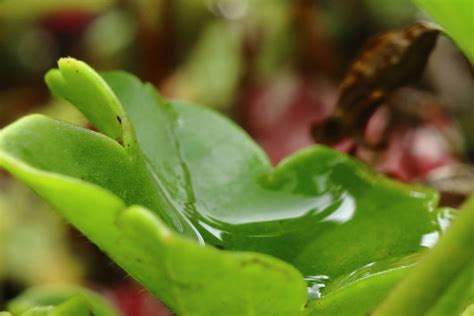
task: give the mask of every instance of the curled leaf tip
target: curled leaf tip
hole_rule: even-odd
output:
[[[45,77],[45,81],[50,89],[54,94],[71,102],[78,110],[82,112],[95,127],[101,132],[122,144],[131,142],[131,134],[128,120],[120,102],[112,90],[97,72],[85,63],[79,60],[69,57],[59,59],[58,64],[58,69],[53,69],[48,72]]]

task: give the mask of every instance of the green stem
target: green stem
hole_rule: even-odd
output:
[[[401,315],[408,316],[412,316],[424,315],[443,293],[443,292],[463,269],[473,259],[474,225],[474,196],[472,196],[457,218],[454,219],[450,227],[434,248],[425,254],[420,261],[409,273],[392,291],[385,300],[374,312],[373,316],[397,316]]]

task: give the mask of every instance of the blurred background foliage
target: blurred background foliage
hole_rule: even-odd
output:
[[[86,127],[88,122],[72,107],[51,97],[43,81],[44,72],[53,67],[59,57],[70,56],[84,60],[98,70],[123,69],[155,84],[164,96],[188,100],[211,107],[234,119],[265,149],[274,163],[296,150],[314,143],[309,132],[311,124],[324,120],[333,109],[337,98],[337,87],[349,65],[369,38],[381,32],[406,26],[427,16],[407,0],[346,0],[342,1],[312,0],[23,0],[0,0],[0,128],[27,113],[39,112]],[[150,306],[159,302],[148,298],[102,255],[61,220],[30,191],[0,171],[0,296],[0,311],[5,301],[30,285],[60,282],[87,284],[101,290],[118,303],[126,315],[133,303],[126,304],[125,296],[147,306],[141,312],[131,311],[129,315],[156,315],[165,311]],[[450,166],[470,165],[474,159],[474,119],[472,67],[448,38],[441,38],[417,87],[434,95],[443,106],[443,114],[456,141],[456,146],[451,146],[437,124],[428,123],[410,134],[410,142],[395,140],[395,145],[375,164],[372,159],[365,160],[379,170],[405,181],[433,183],[444,177],[456,183],[457,177],[449,174]]]

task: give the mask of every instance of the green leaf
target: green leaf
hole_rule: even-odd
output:
[[[409,269],[415,265],[418,258],[418,254],[400,258],[393,258],[379,262],[369,264],[346,275],[340,277],[333,282],[326,288],[322,289],[322,299],[310,303],[310,311],[309,316],[358,315],[369,315],[385,297],[390,290],[405,274]]]
[[[75,286],[61,285],[50,285],[40,287],[30,288],[8,304],[8,308],[10,312],[16,315],[27,316],[39,315],[58,316],[89,316],[92,314],[100,316],[118,316],[118,312],[102,297],[98,294],[86,289]]]
[[[130,132],[130,128],[120,103],[107,85],[97,73],[85,63],[69,58],[63,58],[58,63],[59,69],[54,69],[48,72],[45,78],[50,89],[56,94],[64,98],[72,103],[104,134],[112,138],[121,141],[125,138],[131,138]],[[76,89],[80,85],[81,89]]]
[[[7,158],[2,163],[12,170],[14,174],[35,189],[37,193],[61,210],[64,216],[143,284],[178,313],[185,315],[206,315],[219,314],[225,310],[228,315],[247,315],[249,310],[253,313],[264,313],[273,307],[279,311],[274,315],[295,315],[304,306],[306,289],[302,278],[299,273],[287,264],[263,255],[241,253],[225,252],[209,247],[203,247],[170,231],[154,214],[140,207],[132,207],[126,210],[124,204],[119,198],[95,185],[89,184],[76,179],[34,169],[18,161]]]
[[[466,308],[474,303],[474,282],[473,278],[474,274],[474,259],[461,271],[458,274],[445,290],[443,294],[439,297],[437,301],[428,311],[426,315],[429,316],[456,316],[461,315]]]
[[[138,143],[156,176],[173,200],[177,212],[184,212],[207,242],[231,250],[249,250],[266,253],[283,259],[294,264],[306,275],[326,274],[335,276],[349,272],[370,262],[418,250],[423,235],[436,232],[438,226],[432,223],[436,218],[437,195],[429,190],[405,186],[382,178],[351,158],[322,147],[315,147],[298,153],[273,170],[264,153],[239,129],[227,120],[204,108],[179,102],[166,103],[158,98],[152,88],[125,74],[114,73],[103,75],[121,101],[135,128]],[[390,225],[405,220],[407,225]],[[319,260],[314,260],[316,252]]]
[[[274,169],[261,149],[238,127],[224,117],[200,106],[161,99],[152,86],[123,73],[102,74],[103,80],[84,64],[70,59],[70,77],[66,82],[49,80],[49,84],[58,95],[68,98],[102,131],[111,130],[106,136],[38,115],[24,118],[4,129],[0,135],[0,165],[30,186],[136,279],[155,294],[177,314],[186,315],[301,315],[307,300],[305,276],[308,280],[319,279],[327,285],[325,309],[338,302],[337,280],[375,262],[383,262],[413,253],[433,244],[441,231],[440,223],[446,220],[443,213],[436,209],[438,195],[430,190],[396,183],[376,174],[360,163],[338,152],[318,146],[297,153]],[[347,283],[343,290],[361,295],[366,306],[376,306],[402,271],[401,267],[397,273],[387,270],[387,279],[378,277],[383,271],[371,278],[361,278]],[[126,132],[122,123],[123,142],[118,143],[112,119],[119,112],[123,122],[129,122]],[[360,289],[365,283],[380,287],[379,296],[371,296]],[[79,94],[83,86],[87,86],[87,99]],[[89,98],[109,102],[86,102]],[[358,303],[354,300],[347,306],[348,310]],[[95,112],[97,107],[104,107],[99,115]]]
[[[436,21],[444,27],[446,31],[460,47],[472,63],[474,63],[474,42],[473,38],[474,30],[474,2],[471,0],[452,0],[448,1],[442,0],[413,0],[417,5],[426,11]]]
[[[405,315],[409,316],[423,315],[433,307],[433,316],[448,308],[452,313],[455,308],[466,308],[468,303],[472,303],[472,287],[469,291],[463,286],[473,281],[472,275],[474,260],[472,254],[473,237],[472,232],[474,225],[474,207],[473,202],[474,196],[465,206],[441,240],[432,250],[427,252],[418,265],[396,286],[383,303],[379,306],[374,314],[378,316]],[[465,295],[452,295],[460,291],[461,287],[468,293],[467,302]]]
[[[88,316],[94,313],[89,307],[87,302],[84,298],[80,296],[76,296],[71,298],[63,303],[55,307],[50,316]],[[100,315],[100,311],[94,312]],[[115,311],[113,315],[118,315]]]

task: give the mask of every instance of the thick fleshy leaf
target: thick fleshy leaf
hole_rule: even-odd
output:
[[[435,234],[438,228],[435,223],[437,195],[429,190],[405,186],[380,177],[355,160],[323,147],[317,147],[298,153],[272,170],[267,158],[249,138],[227,120],[208,110],[179,102],[161,103],[152,88],[125,74],[113,73],[104,76],[122,103],[135,129],[137,141],[156,177],[174,201],[177,212],[183,212],[198,230],[206,242],[231,250],[249,250],[271,254],[292,263],[306,275],[326,274],[332,277],[346,273],[374,261],[419,250],[424,235]]]
[[[64,98],[74,104],[76,108],[82,112],[101,132],[108,136],[121,142],[131,138],[129,125],[120,103],[111,91],[109,87],[97,73],[85,63],[71,58],[63,58],[58,63],[59,69],[53,69],[47,73],[45,79],[50,89],[56,94]],[[82,88],[77,89],[78,85]]]
[[[327,296],[331,295],[331,282],[366,265],[415,252],[436,241],[443,215],[436,210],[437,195],[430,190],[403,185],[377,175],[357,161],[324,147],[315,147],[296,154],[273,169],[264,153],[241,129],[217,114],[195,105],[162,100],[153,88],[124,73],[105,74],[101,80],[89,81],[91,68],[77,62],[65,86],[55,87],[54,80],[49,82],[58,95],[68,98],[72,90],[81,90],[81,80],[85,80],[89,97],[94,99],[94,85],[97,84],[98,99],[118,100],[122,122],[131,122],[123,142],[110,134],[115,139],[41,116],[31,116],[14,123],[0,133],[0,165],[29,185],[134,277],[154,293],[176,313],[186,315],[297,315],[302,313],[306,298],[306,286],[301,273],[309,280],[318,278],[328,285]],[[101,123],[93,108],[105,103],[88,103],[81,99],[79,109],[99,127]],[[354,290],[369,279],[347,284],[347,291]],[[107,121],[116,113],[109,108],[104,113]],[[283,259],[286,263],[266,255]]]
[[[457,309],[461,310],[472,303],[472,289],[465,288],[466,294],[456,295],[460,286],[464,287],[465,277],[472,283],[472,266],[474,262],[472,253],[474,218],[474,195],[464,206],[445,234],[432,250],[426,253],[420,260],[419,264],[413,268],[410,272],[390,293],[373,314],[379,316],[405,315],[410,316],[425,315],[432,309],[434,316],[449,308],[453,313]],[[420,284],[425,285],[420,288]]]
[[[1,156],[3,165],[17,177],[32,187],[38,194],[58,208],[67,219],[107,253],[119,264],[173,309],[176,313],[186,315],[218,315],[224,311],[228,315],[242,315],[263,314],[269,310],[275,309],[275,315],[297,315],[301,311],[306,300],[306,289],[303,278],[294,268],[278,260],[260,254],[223,252],[208,246],[203,247],[192,241],[177,235],[167,228],[156,215],[141,207],[126,208],[125,204],[116,196],[96,185],[90,184],[77,179],[35,169],[9,157]]]
[[[379,262],[369,264],[346,275],[340,277],[333,282],[326,288],[321,289],[322,299],[311,302],[309,316],[357,315],[369,315],[385,297],[390,290],[416,262],[418,255],[411,255],[403,258],[394,258]]]

